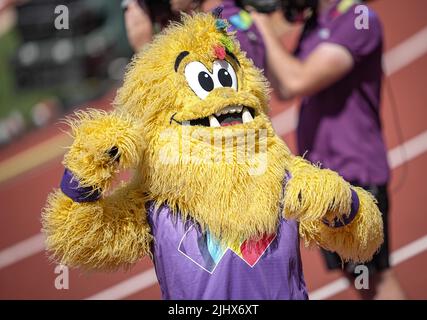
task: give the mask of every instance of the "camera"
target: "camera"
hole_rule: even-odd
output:
[[[312,17],[316,15],[318,4],[318,0],[282,0],[281,5],[285,18],[290,22],[304,22],[308,17]]]
[[[319,0],[240,0],[235,3],[244,8],[248,6],[253,8],[257,11],[261,13],[270,13],[279,9],[283,11],[285,17],[288,21],[292,23],[297,22],[306,22],[311,19],[316,17],[318,6]],[[372,0],[363,0],[360,2],[364,3],[374,1]]]
[[[279,9],[282,9],[284,14],[286,18],[289,22],[296,22],[303,21],[306,17],[308,13],[315,14],[318,4],[318,0],[242,0],[240,1],[236,1],[237,4],[243,8],[249,6],[253,8],[257,11],[261,13],[270,13]]]
[[[241,1],[236,1],[236,5],[237,5],[243,8],[247,7],[251,7],[255,9],[257,11],[261,13],[270,13],[275,11],[281,7],[281,1],[279,0],[239,0]]]

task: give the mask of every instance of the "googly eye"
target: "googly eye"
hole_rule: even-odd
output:
[[[211,90],[212,91],[214,89],[215,85],[214,81],[211,75],[207,69],[202,63],[197,61],[193,61],[186,65],[184,73],[188,84],[198,97],[202,99],[205,99]]]
[[[227,61],[223,60],[215,60],[213,64],[213,74],[215,83],[215,87],[230,87],[236,90],[237,90],[237,77],[235,72],[232,66]]]

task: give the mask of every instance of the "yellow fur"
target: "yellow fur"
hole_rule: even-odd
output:
[[[182,66],[175,73],[172,68],[178,53],[186,50],[190,52],[184,61],[200,61],[210,68],[214,59],[212,47],[218,43],[221,35],[215,28],[215,19],[210,15],[197,15],[193,18],[184,15],[184,25],[172,25],[134,60],[125,79],[125,84],[119,91],[115,103],[120,110],[131,113],[144,121],[144,139],[149,146],[144,154],[140,170],[146,179],[144,184],[151,197],[158,203],[168,203],[173,209],[179,208],[184,217],[190,216],[196,219],[204,229],[208,227],[214,236],[229,243],[250,237],[260,237],[265,233],[272,233],[276,230],[279,216],[278,208],[286,163],[291,154],[281,140],[276,136],[266,115],[268,100],[266,80],[239,49],[234,52],[240,63],[240,68],[231,60],[239,80],[237,92],[229,88],[214,89],[204,101],[197,97],[188,86],[182,74]],[[237,130],[256,130],[263,129],[267,131],[268,163],[266,173],[261,175],[250,175],[251,162],[237,163],[236,159],[240,155],[234,154],[232,164],[222,161],[203,164],[184,161],[185,153],[181,152],[179,142],[170,141],[172,135],[162,140],[161,133],[165,130],[170,129],[181,131],[181,125],[169,121],[172,115],[178,121],[207,116],[228,105],[241,104],[253,107],[259,116],[251,123],[218,130],[211,128],[193,128],[188,130],[197,130],[203,135],[216,135],[233,136]],[[215,153],[215,146],[196,138],[189,141],[190,147],[198,146],[205,152]],[[179,155],[177,163],[163,164],[160,153],[168,149],[170,154]],[[159,69],[159,61],[171,67]]]
[[[288,152],[283,143],[278,137],[273,135],[266,137],[268,152],[267,165],[263,174],[251,174],[251,168],[259,168],[248,160],[240,164],[236,153],[229,163],[225,159],[215,162],[199,163],[186,160],[185,155],[176,151],[177,144],[171,143],[172,153],[179,153],[180,157],[175,164],[163,164],[156,151],[151,159],[147,159],[146,165],[141,171],[149,173],[146,183],[149,187],[150,197],[154,199],[159,203],[168,203],[171,208],[179,208],[182,215],[194,218],[204,229],[208,228],[215,237],[226,242],[238,242],[244,239],[261,237],[265,234],[271,234],[276,231],[280,215],[279,208],[282,186]],[[202,151],[214,153],[215,148],[207,144]],[[197,140],[192,142],[196,145],[202,143]],[[164,149],[163,146],[154,150]],[[253,162],[256,163],[256,155]]]
[[[360,202],[360,208],[355,218],[349,225],[338,228],[330,228],[320,221],[304,222],[300,223],[300,234],[304,239],[307,246],[315,244],[319,245],[333,252],[337,252],[344,261],[353,261],[362,263],[370,260],[377,251],[383,240],[383,227],[381,215],[375,203],[376,202],[372,195],[363,189],[359,188],[353,187],[357,192]]]
[[[150,254],[151,234],[146,220],[145,203],[152,199],[158,204],[167,203],[174,211],[199,222],[204,229],[209,229],[215,237],[231,243],[276,232],[280,216],[301,221],[300,231],[308,244],[315,243],[337,252],[346,260],[364,261],[370,258],[382,242],[382,224],[379,212],[370,195],[361,189],[357,189],[361,202],[360,210],[356,218],[349,226],[333,229],[321,222],[322,217],[330,220],[348,214],[351,202],[350,185],[332,171],[319,169],[301,158],[292,156],[288,148],[275,133],[266,114],[268,106],[267,81],[235,43],[233,52],[240,64],[227,57],[237,74],[238,91],[228,88],[216,88],[203,100],[196,96],[188,85],[184,75],[184,66],[191,61],[201,61],[210,71],[215,57],[212,48],[220,43],[225,34],[215,29],[215,18],[207,14],[197,14],[193,17],[184,16],[182,24],[172,24],[137,56],[133,60],[128,69],[123,86],[114,101],[115,111],[108,113],[97,111],[81,112],[70,122],[75,140],[64,160],[64,165],[72,171],[82,186],[90,186],[103,192],[103,199],[90,203],[75,203],[59,191],[51,193],[42,218],[48,248],[56,260],[69,265],[108,270],[131,265],[144,255]],[[256,112],[252,122],[221,128],[180,126],[177,122],[209,116],[226,106],[236,104],[246,105]],[[124,168],[136,169],[133,181],[111,193],[111,184],[118,171]],[[181,51],[189,51],[175,73],[174,67],[175,59]],[[282,183],[286,171],[292,176],[285,188],[284,199],[282,193]],[[119,149],[118,157],[112,158],[107,153],[113,146]],[[282,201],[284,212],[278,212]]]
[[[345,181],[336,173],[330,170],[318,168],[299,157],[295,157],[289,170],[292,176],[285,189],[284,208],[284,214],[286,218],[292,218],[300,220],[300,233],[307,246],[316,244],[333,252],[337,252],[344,261],[364,262],[369,261],[376,252],[383,241],[383,230],[381,214],[372,195],[360,188],[352,187],[358,194],[360,205],[356,218],[349,225],[338,228],[332,228],[323,223],[323,219],[330,222],[336,218],[341,219],[350,212],[351,200],[350,184]]]
[[[146,213],[144,208],[145,198],[143,193],[135,186],[129,185],[116,190],[113,195],[102,200],[91,203],[76,203],[58,190],[49,196],[47,205],[43,212],[42,219],[44,232],[47,236],[46,244],[48,249],[52,252],[52,258],[59,263],[74,267],[81,267],[85,269],[114,270],[120,267],[128,267],[139,260],[142,256],[150,254],[150,244],[151,240],[150,229],[146,221]]]
[[[136,166],[142,153],[143,143],[141,139],[141,129],[138,125],[138,121],[133,120],[128,114],[116,112],[110,113],[99,110],[90,110],[77,112],[74,119],[68,119],[74,140],[73,145],[64,157],[64,166],[71,170],[79,179],[80,185],[84,187],[88,186],[105,191],[109,188],[110,184],[118,170],[115,159],[111,159],[107,152],[113,147],[118,147],[120,151],[120,162],[121,168],[131,168]]]
[[[284,201],[284,213],[286,218],[291,219],[298,219],[301,221],[315,221],[325,217],[331,220],[336,216],[346,214],[350,211],[351,201],[351,196],[350,185],[345,181],[335,172],[325,169],[319,169],[307,161],[299,157],[294,157],[289,169],[292,176],[287,185]]]

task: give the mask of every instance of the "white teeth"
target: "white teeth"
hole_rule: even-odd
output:
[[[180,123],[184,126],[189,126],[190,125],[190,121],[183,121]]]
[[[212,116],[209,116],[210,127],[220,127],[220,124],[215,116],[211,115]]]
[[[235,105],[237,106],[232,106],[226,107],[222,109],[216,113],[214,114],[217,116],[219,116],[223,114],[234,113],[239,113],[241,112],[243,107],[240,105]]]
[[[247,123],[253,121],[253,117],[252,116],[246,107],[245,109],[244,107],[242,115],[242,119],[243,123]]]

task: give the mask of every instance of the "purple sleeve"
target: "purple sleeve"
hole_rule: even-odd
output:
[[[343,216],[341,220],[337,218],[334,219],[331,224],[325,219],[324,218],[323,222],[330,227],[335,228],[339,228],[347,225],[351,223],[354,219],[359,211],[360,203],[357,193],[357,192],[352,189],[351,190],[351,199],[352,197],[351,208],[350,212],[347,216]]]
[[[75,202],[93,202],[99,200],[101,197],[101,192],[97,189],[89,187],[81,187],[78,180],[71,171],[66,168],[63,175],[61,182],[60,187],[63,193]]]
[[[346,12],[340,16],[336,17],[330,28],[330,37],[324,41],[327,42],[337,44],[346,48],[352,56],[356,64],[362,60],[362,59],[370,54],[380,46],[382,46],[382,29],[380,21],[375,12],[369,8],[369,17],[367,27],[367,29],[357,27],[357,19],[361,13],[356,13],[354,9],[358,6],[353,6]]]

